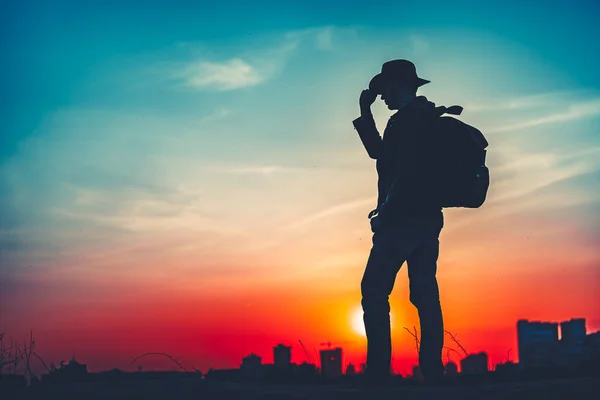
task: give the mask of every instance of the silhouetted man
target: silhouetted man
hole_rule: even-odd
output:
[[[353,123],[370,157],[376,160],[378,176],[378,207],[369,214],[373,233],[372,246],[361,284],[362,302],[367,340],[367,376],[375,381],[387,381],[391,373],[391,344],[389,296],[392,291],[397,273],[406,260],[410,284],[410,301],[417,308],[420,320],[421,336],[419,363],[421,372],[427,382],[436,382],[443,374],[442,352],[444,337],[443,322],[436,273],[439,248],[439,236],[444,224],[442,209],[432,191],[432,182],[436,172],[431,154],[427,151],[433,135],[429,123],[444,113],[453,113],[452,108],[436,107],[424,97],[416,95],[418,87],[430,82],[418,77],[414,64],[406,60],[393,60],[383,64],[382,71],[371,80],[369,89],[363,90],[359,101],[361,115]],[[370,108],[379,94],[390,110],[398,110],[389,120],[382,139],[377,129]]]

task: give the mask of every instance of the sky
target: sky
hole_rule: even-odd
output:
[[[93,370],[138,368],[130,362],[144,352],[166,352],[199,369],[238,367],[243,356],[253,353],[272,363],[272,347],[279,343],[291,345],[293,362],[308,360],[298,341],[302,340],[312,358],[325,341],[344,348],[345,362],[364,363],[366,340],[360,329],[360,282],[372,241],[367,214],[376,204],[376,171],[351,124],[359,114],[358,97],[386,60],[404,58],[415,62],[419,76],[432,81],[418,92],[440,105],[465,107],[460,119],[479,128],[490,142],[486,161],[492,178],[487,200],[480,209],[446,209],[437,270],[446,327],[470,353],[488,351],[491,365],[517,357],[516,320],[523,319],[560,322],[575,317],[586,318],[588,332],[599,330],[600,248],[600,47],[597,24],[598,6],[595,1],[380,2],[304,1],[299,2],[105,1],[28,1],[1,5],[0,126],[0,330],[20,341],[33,331],[37,353],[50,363],[75,357]],[[413,338],[405,328],[418,327],[418,315],[409,301],[407,274],[403,265],[391,297],[395,369],[404,374],[418,361]],[[379,99],[372,108],[380,130],[391,113]],[[147,356],[143,368],[173,368],[169,360]],[[459,362],[456,352],[443,357]],[[458,349],[447,336],[446,345]]]

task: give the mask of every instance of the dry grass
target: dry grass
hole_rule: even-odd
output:
[[[35,375],[32,372],[31,365],[32,357],[37,358],[49,372],[50,369],[45,362],[35,351],[35,342],[32,331],[30,331],[29,339],[24,339],[22,343],[15,341],[12,337],[6,338],[6,334],[4,332],[0,333],[0,374],[6,372],[16,374],[18,369],[22,365],[23,367],[24,375],[29,379]]]
[[[404,327],[404,329],[415,339],[415,347],[418,355],[420,348],[420,340],[418,334],[417,329],[414,325],[412,330],[408,329],[410,328]],[[446,330],[445,329],[445,334],[449,336],[452,340],[464,354],[465,357],[469,355],[469,354],[466,350],[460,343],[454,334]],[[444,348],[447,352],[446,351],[447,362],[453,361],[452,360],[450,355],[452,351],[460,356],[462,354],[455,348],[448,346],[444,346]]]

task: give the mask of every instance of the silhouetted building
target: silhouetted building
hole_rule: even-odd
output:
[[[342,348],[336,348],[334,349],[325,349],[320,351],[321,369],[322,375],[327,378],[334,378],[342,376]]]
[[[262,378],[263,374],[263,366],[261,361],[261,357],[254,354],[250,354],[249,356],[243,358],[240,366],[240,370],[242,378],[253,379],[257,379]]]
[[[600,362],[600,331],[586,335],[584,344],[585,352],[587,355],[588,360],[596,361]]]
[[[304,362],[298,366],[297,365],[296,372],[296,379],[300,382],[314,382],[317,378],[317,370],[315,365]]]
[[[555,366],[571,368],[575,368],[580,366],[585,360],[585,349],[583,344],[572,343],[560,341],[559,350],[554,364]]]
[[[581,318],[563,322],[560,323],[561,331],[561,339],[559,345],[559,350],[557,356],[556,365],[564,367],[579,367],[585,360],[585,350],[584,345],[586,337],[586,326],[585,319]]]
[[[458,373],[458,368],[457,364],[451,361],[449,361],[445,366],[445,374],[448,376],[456,376]]]
[[[488,357],[486,353],[483,352],[475,354],[472,354],[461,360],[461,374],[480,374],[488,372]]]
[[[217,370],[211,368],[205,375],[205,379],[209,380],[226,381],[237,381],[241,379],[241,369],[236,368],[234,369],[215,369]]]
[[[275,368],[284,369],[289,369],[291,364],[291,347],[282,345],[284,344],[280,344],[273,348],[274,356],[274,362]]]
[[[600,331],[596,331],[598,332],[591,333],[587,335],[586,336],[584,343],[586,347],[588,346],[592,347],[597,346],[595,347],[600,346]]]
[[[586,322],[584,318],[579,318],[577,319],[572,319],[568,321],[561,322],[561,340],[570,344],[578,344],[583,345],[586,337]]]
[[[78,362],[77,362],[74,357],[67,365],[62,368],[62,372],[63,371],[71,375],[76,376],[84,375],[88,373],[86,364],[82,364]]]
[[[347,368],[346,369],[346,375],[356,375],[356,370],[353,364],[348,364]]]
[[[518,376],[519,372],[518,364],[511,361],[509,361],[502,363],[495,365],[494,373],[496,377],[505,380],[509,380],[513,379]]]
[[[81,364],[74,359],[72,359],[69,363],[64,365],[61,360],[61,364],[59,368],[55,368],[48,373],[49,374],[42,375],[42,383],[55,382],[72,382],[85,381],[88,377],[87,365]]]
[[[555,363],[558,346],[558,323],[518,320],[517,325],[519,364],[523,368],[534,368],[547,367]]]

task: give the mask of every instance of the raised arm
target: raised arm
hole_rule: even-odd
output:
[[[382,139],[376,127],[370,108],[377,96],[367,88],[361,94],[359,102],[361,114],[362,115],[353,121],[354,127],[357,131],[364,146],[370,158],[374,159],[378,159],[381,151],[382,143]]]

